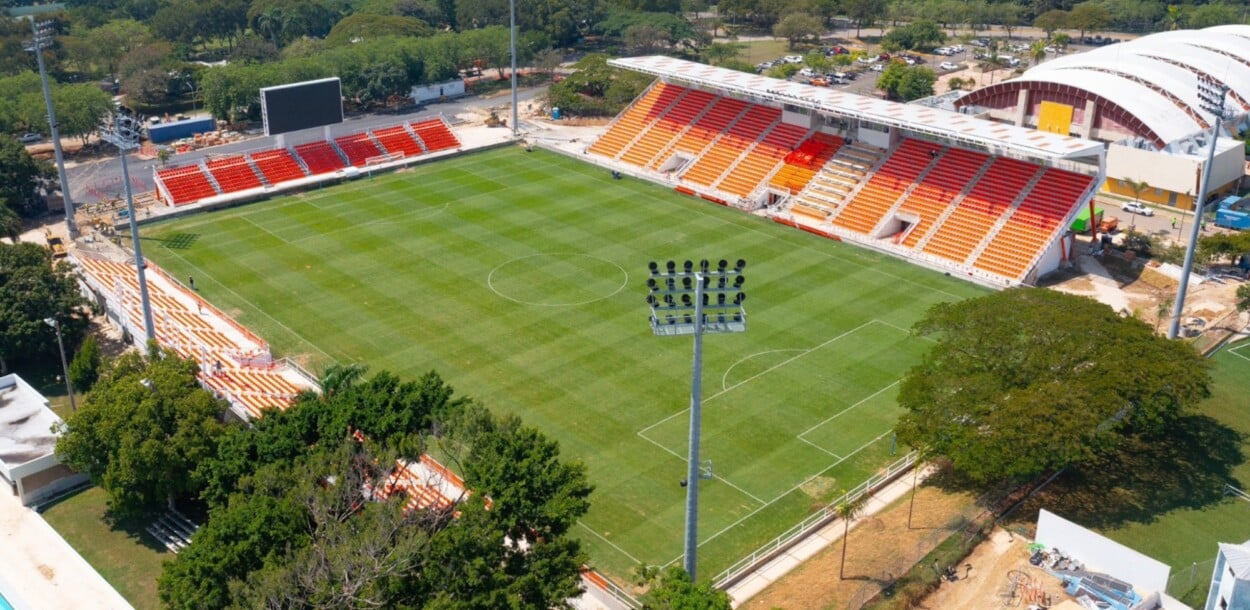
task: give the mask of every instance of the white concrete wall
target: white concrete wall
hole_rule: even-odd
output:
[[[418,103],[435,100],[441,97],[455,97],[465,95],[465,84],[463,80],[454,80],[441,83],[436,83],[420,86],[413,86],[411,95],[415,102]]]
[[[1166,590],[1170,570],[1169,566],[1091,531],[1079,525],[1043,509],[1039,515],[1037,527],[1037,541],[1048,546],[1060,549],[1063,553],[1085,565],[1088,570],[1104,573],[1132,584],[1141,593]]]
[[[1182,194],[1197,195],[1201,169],[1205,162],[1205,150],[1200,156],[1177,155],[1139,149],[1118,144],[1110,144],[1107,158],[1107,178],[1119,180],[1128,179],[1144,181],[1151,187]],[[1240,178],[1244,172],[1244,157],[1242,143],[1222,137],[1218,143],[1210,187],[1214,189]]]
[[[1202,164],[1200,160],[1182,156],[1170,155],[1160,152],[1138,149],[1118,144],[1112,144],[1109,148],[1107,158],[1107,179],[1144,181],[1151,187],[1173,192],[1194,195],[1197,191],[1197,175]]]
[[[857,140],[880,148],[887,149],[891,147],[891,134],[887,131],[881,131],[865,128],[862,126],[857,129]]]

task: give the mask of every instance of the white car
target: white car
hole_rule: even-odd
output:
[[[944,61],[939,64],[939,68],[942,70],[957,70],[962,69],[960,65],[956,63],[948,61]]]
[[[43,135],[36,133],[24,133],[17,138],[20,143],[27,144],[36,143],[43,140]]]
[[[804,60],[802,56],[796,55],[788,55],[783,57],[783,61],[787,63],[797,64],[803,63]]]
[[[809,67],[805,67],[798,72],[799,76],[808,78],[812,77],[816,75],[815,71]]]
[[[1122,207],[1122,211],[1141,215],[1151,217],[1154,215],[1153,209],[1145,206],[1139,202],[1127,202]]]

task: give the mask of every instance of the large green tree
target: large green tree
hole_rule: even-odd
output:
[[[85,332],[88,321],[83,309],[86,304],[79,291],[70,266],[63,261],[53,264],[51,253],[46,247],[32,243],[7,244],[0,241],[0,374],[5,374],[10,366],[40,359],[54,360],[58,348],[54,329],[45,323],[44,319],[53,318],[60,324],[64,341],[70,345],[76,345]]]
[[[1096,2],[1084,2],[1073,7],[1068,15],[1068,27],[1079,30],[1079,37],[1082,41],[1088,31],[1098,31],[1103,29],[1111,22],[1111,16],[1107,9],[1101,4]]]
[[[36,160],[29,154],[24,146],[12,138],[0,137],[0,211],[0,217],[27,216],[33,215],[39,208],[33,204],[35,189],[42,183],[53,178],[55,174],[50,164]],[[17,234],[7,230],[3,236],[16,240]]]
[[[1208,394],[1207,363],[1186,343],[1165,340],[1139,319],[1124,317],[1094,300],[1049,290],[1017,288],[970,300],[936,305],[914,326],[913,333],[936,341],[921,363],[908,372],[901,385],[898,402],[907,410],[896,426],[899,441],[947,456],[958,470],[974,480],[987,481],[1025,478],[1089,460],[1117,446],[1127,434],[1154,437],[1165,443],[1168,427]]]
[[[227,405],[203,389],[196,378],[198,366],[194,361],[181,359],[175,353],[154,347],[149,354],[127,353],[112,361],[77,411],[66,420],[56,451],[62,462],[89,476],[109,494],[109,507],[121,515],[137,515],[158,512],[176,501],[198,495],[201,485],[191,474],[199,464],[216,454],[216,442],[223,429],[219,422]]]
[[[59,129],[62,136],[79,138],[85,145],[89,137],[97,131],[103,119],[114,110],[111,96],[92,84],[59,85],[54,91],[53,95]]]
[[[674,566],[667,569],[660,577],[658,584],[649,591],[645,599],[645,607],[655,610],[729,610],[733,607],[728,593],[712,586],[710,582],[694,583],[688,573],[680,567]]]
[[[927,20],[918,20],[903,26],[891,29],[882,39],[882,44],[892,44],[901,49],[929,51],[945,41],[946,35],[935,22]]]
[[[386,372],[362,380],[359,368],[327,370],[325,394],[303,394],[289,410],[268,413],[251,428],[232,428],[219,442],[217,455],[201,462],[195,478],[204,481],[211,516],[190,547],[169,564],[160,582],[162,600],[174,608],[258,607],[284,600],[298,607],[321,608],[361,607],[550,607],[578,592],[578,568],[586,558],[567,531],[586,510],[589,490],[583,466],[561,461],[556,444],[512,417],[499,419],[455,393],[434,372],[408,382]],[[368,501],[362,489],[378,488],[396,458],[413,459],[432,450],[462,472],[471,495],[450,514],[435,510],[403,512],[393,505]],[[363,444],[352,437],[357,429],[367,435]]]

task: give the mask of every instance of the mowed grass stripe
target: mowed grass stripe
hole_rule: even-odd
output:
[[[710,389],[725,376],[749,373],[744,357],[781,347],[811,348],[821,338],[879,319],[905,328],[933,303],[979,294],[983,290],[882,256],[829,242],[636,180],[612,180],[604,170],[552,154],[500,150],[473,154],[254,205],[146,227],[152,258],[178,276],[195,275],[202,294],[270,341],[277,355],[297,355],[315,371],[332,362],[357,362],[411,376],[437,369],[450,383],[500,412],[515,412],[559,441],[566,455],[585,461],[596,489],[584,539],[597,565],[624,577],[636,558],[662,564],[681,551],[685,441],[673,441],[677,456],[640,437],[636,431],[688,407],[690,340],[652,337],[643,300],[647,260],[747,258],[749,333],[710,337],[705,345],[705,379]],[[807,510],[818,492],[774,490],[746,465],[748,454],[782,442],[775,438],[756,438],[758,427],[775,426],[791,435],[774,456],[811,451],[812,458],[768,461],[791,486],[811,477],[854,485],[890,458],[876,443],[831,468],[832,457],[795,436],[829,415],[829,395],[852,387],[865,396],[901,375],[901,362],[875,345],[865,345],[857,370],[841,372],[833,361],[816,366],[827,382],[801,388],[785,382],[748,395],[747,404],[707,420],[714,440],[743,455],[716,460],[724,481],[707,481],[703,505],[706,539],[718,536],[700,566],[711,571],[737,560],[737,549],[758,545]],[[771,422],[777,404],[785,404],[804,421]],[[684,439],[685,417],[676,417],[670,434]],[[906,337],[883,323],[872,323],[885,337]],[[813,370],[798,368],[776,379],[811,376]],[[161,247],[188,241],[184,250]]]

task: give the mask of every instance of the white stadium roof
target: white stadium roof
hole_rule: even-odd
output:
[[[1012,83],[1039,82],[1065,84],[1084,90],[1117,104],[1133,115],[1165,142],[1172,142],[1209,127],[1215,119],[1213,114],[1202,109],[1197,96],[1199,75],[1209,77],[1232,88],[1226,110],[1236,118],[1244,116],[1250,108],[1250,25],[1226,25],[1199,30],[1164,32],[1048,61],[1028,70]]]
[[[853,94],[825,87],[819,87],[662,56],[646,56],[609,60],[610,65],[657,76],[664,79],[727,92],[748,99],[805,108],[836,116],[860,120],[974,145],[994,153],[1043,159],[1080,158],[1099,154],[1104,148],[1099,142],[990,121],[950,111],[912,104],[906,104]]]

